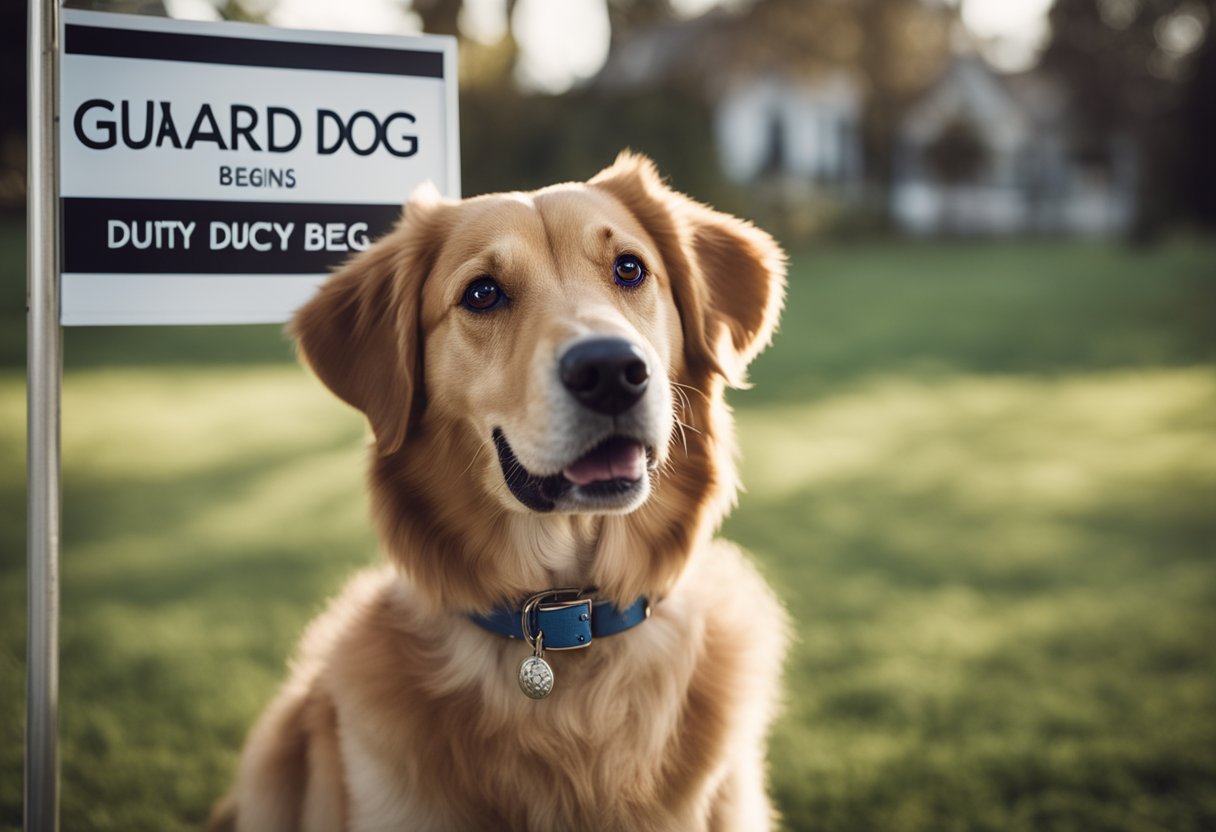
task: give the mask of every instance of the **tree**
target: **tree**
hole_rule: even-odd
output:
[[[423,31],[427,33],[460,36],[458,21],[463,5],[463,0],[413,0],[412,8],[422,20]]]
[[[606,0],[612,37],[614,44],[619,38],[627,36],[628,32],[639,27],[671,20],[675,17],[669,0]]]
[[[27,4],[11,2],[0,9],[0,87],[4,91],[0,95],[0,210],[24,207],[26,181],[25,174],[25,130],[27,97],[26,84],[26,24]]]
[[[1183,169],[1184,205],[1191,217],[1211,228],[1216,228],[1216,41],[1210,21],[1207,37],[1195,57],[1190,81],[1181,105],[1182,132],[1185,139],[1183,154]],[[1209,21],[1216,20],[1216,14],[1209,16]]]
[[[1210,110],[1213,95],[1211,60],[1210,29],[1216,13],[1216,0],[1057,0],[1050,13],[1052,37],[1043,57],[1044,67],[1062,77],[1071,91],[1081,133],[1096,140],[1121,132],[1134,138],[1141,154],[1141,232],[1149,233],[1189,211],[1183,183],[1192,167],[1210,166],[1211,140],[1204,147],[1186,139],[1184,128],[1188,117],[1203,130],[1205,108]]]

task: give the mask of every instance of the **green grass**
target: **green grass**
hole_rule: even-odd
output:
[[[753,370],[755,389],[735,395],[748,489],[725,532],[752,549],[796,619],[798,640],[789,665],[787,706],[770,746],[772,782],[789,830],[1201,830],[1216,826],[1216,401],[1216,246],[1181,242],[1144,253],[1091,244],[857,245],[796,253],[783,332]],[[66,336],[62,685],[63,829],[129,831],[195,829],[228,779],[245,729],[282,678],[285,658],[301,628],[352,570],[376,557],[362,487],[363,424],[290,360],[290,348],[274,328],[73,330]],[[20,826],[24,625],[23,387],[11,287],[20,267],[18,230],[0,226],[5,309],[0,314],[0,684],[0,829]]]

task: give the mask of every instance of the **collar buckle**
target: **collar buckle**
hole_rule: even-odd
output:
[[[591,617],[592,613],[592,599],[583,595],[583,589],[574,587],[547,590],[529,597],[522,607],[520,623],[524,638],[533,649],[538,649],[538,641],[543,639],[544,649],[553,651],[583,649],[592,643]]]

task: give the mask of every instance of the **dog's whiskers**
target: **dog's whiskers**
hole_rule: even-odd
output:
[[[677,424],[683,429],[690,430],[700,435],[701,431],[693,426],[682,418],[685,414],[692,411],[691,403],[687,395],[681,388],[696,389],[683,385],[676,384],[673,390],[679,399],[676,417]]]
[[[695,392],[708,402],[710,398],[700,389],[694,386],[677,382],[673,380],[671,383],[675,389],[690,390]]]
[[[672,436],[672,446],[678,440],[686,458],[689,454],[688,431],[700,436],[703,432],[685,420],[686,416],[692,412],[691,400],[682,388],[697,390],[694,388],[673,382],[673,396],[675,432]],[[669,456],[668,465],[673,464]]]
[[[691,431],[693,433],[699,435],[703,435],[703,432],[699,429],[681,420],[677,420],[678,423],[683,430]]]
[[[472,468],[477,461],[481,454],[484,446],[479,445],[476,450],[465,469],[461,473],[461,477],[467,474]]]
[[[676,418],[675,423],[678,433],[679,439],[685,455],[686,457],[688,453],[687,437],[686,430],[687,426],[678,418]]]

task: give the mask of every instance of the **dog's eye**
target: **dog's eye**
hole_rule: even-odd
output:
[[[487,276],[483,276],[476,279],[467,286],[462,299],[462,305],[474,312],[486,312],[494,309],[506,302],[506,295],[495,280]]]
[[[623,287],[631,288],[640,284],[646,275],[645,267],[635,255],[625,254],[617,258],[614,265],[614,277],[616,282]]]

